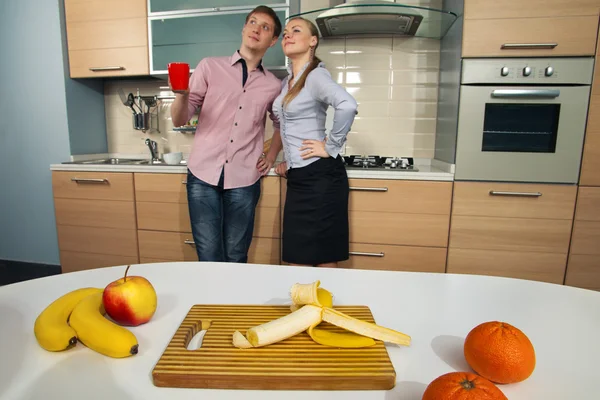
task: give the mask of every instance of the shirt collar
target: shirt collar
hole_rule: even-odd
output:
[[[239,52],[239,50],[235,50],[237,51],[231,56],[230,63],[232,66],[241,61],[245,62],[245,61]],[[257,65],[257,69],[258,69],[265,74],[264,68],[262,64],[262,58]]]

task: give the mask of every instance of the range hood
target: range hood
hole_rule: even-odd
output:
[[[377,35],[410,36],[438,38],[443,37],[458,16],[451,12],[431,8],[411,6],[388,1],[366,0],[354,0],[326,9],[321,9],[290,16],[289,19],[299,16],[310,20],[318,27],[321,38],[350,36]]]

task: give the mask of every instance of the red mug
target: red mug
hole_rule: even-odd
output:
[[[185,63],[178,62],[168,63],[168,71],[170,83],[171,87],[173,91],[183,91],[188,90],[189,86],[189,81],[190,69],[189,64]]]

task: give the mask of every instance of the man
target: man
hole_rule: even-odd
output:
[[[268,172],[282,146],[279,131],[279,123],[272,111],[272,103],[281,91],[281,81],[262,66],[261,61],[266,51],[276,43],[281,31],[281,23],[274,11],[267,6],[259,6],[249,13],[242,31],[242,42],[239,50],[230,57],[209,57],[201,60],[191,76],[189,91],[178,92],[171,108],[171,115],[174,126],[184,125],[197,109],[201,108],[193,145],[188,162],[187,191],[192,232],[199,261],[246,262],[254,227],[255,209],[260,196],[260,178]],[[275,130],[269,154],[263,155],[264,131],[268,110]]]

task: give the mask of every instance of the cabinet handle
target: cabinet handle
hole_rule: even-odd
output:
[[[382,252],[377,253],[363,252],[358,252],[350,251],[349,253],[350,255],[359,256],[379,257],[384,257],[384,253]]]
[[[490,190],[489,193],[490,195],[503,196],[507,196],[528,197],[538,197],[542,196],[542,193],[538,192],[516,192],[502,191],[498,191]]]
[[[558,46],[558,43],[506,43],[501,45],[501,49],[509,49],[507,50],[514,49],[552,49]]]
[[[560,96],[560,90],[548,89],[500,89],[496,90],[492,90],[491,97],[496,98],[556,98]]]
[[[90,67],[89,70],[93,72],[113,71],[124,70],[125,70],[125,67],[121,66],[108,66],[106,67]]]
[[[71,181],[78,183],[108,183],[110,182],[106,179],[102,178],[78,178],[74,177],[76,178],[71,178]]]
[[[182,180],[181,183],[183,184],[187,184],[187,181],[186,180]]]
[[[184,244],[194,245],[196,243],[192,240],[184,240]]]
[[[385,187],[380,187],[382,188],[374,187],[351,187],[348,189],[358,191],[364,191],[383,192],[387,192],[389,188]]]

